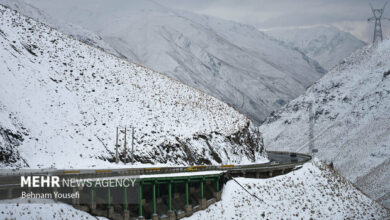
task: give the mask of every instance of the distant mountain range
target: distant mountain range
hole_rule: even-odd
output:
[[[328,70],[340,63],[345,58],[358,49],[362,48],[366,43],[358,39],[351,34],[340,30],[333,26],[315,26],[317,27],[306,28],[286,29],[282,29],[269,31],[265,32],[276,38],[285,42],[291,46],[299,49],[305,53],[306,55],[315,60],[322,66]]]
[[[153,1],[146,0],[116,1],[75,0],[65,1],[41,0],[0,0],[0,2],[40,21],[49,24],[63,32],[69,34],[82,41],[128,60],[147,66],[166,74],[186,84],[206,92],[230,104],[241,112],[246,114],[259,123],[271,112],[304,92],[306,88],[321,77],[326,72],[318,63],[299,51],[265,35],[254,27],[220,19],[167,8]]]

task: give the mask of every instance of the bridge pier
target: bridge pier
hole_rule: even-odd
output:
[[[143,215],[143,209],[142,204],[143,206],[142,202],[143,204],[143,194],[142,196],[143,191],[143,187],[142,180],[139,184],[139,215],[138,219],[141,220],[145,220],[144,216]]]
[[[79,205],[79,199],[81,198],[72,198],[72,205],[76,206]],[[75,193],[76,193],[78,189],[74,187],[73,188],[72,192]]]
[[[187,217],[191,215],[192,215],[192,206],[189,202],[189,179],[186,179],[185,184],[185,212]]]
[[[124,210],[123,213],[123,220],[129,220],[130,218],[130,214],[129,210]]]
[[[53,187],[53,194],[58,193],[58,188],[57,187]],[[54,201],[58,201],[58,200],[55,196],[53,199]]]
[[[96,207],[95,194],[96,196],[94,188],[92,186],[90,192],[91,199],[90,208],[90,212],[93,213],[96,211]]]
[[[114,213],[114,208],[115,207],[111,206],[111,191],[109,186],[107,189],[107,214],[108,218],[112,218]]]
[[[156,182],[153,182],[152,187],[152,202],[153,207],[152,220],[158,220],[157,208],[156,201]]]
[[[200,199],[199,203],[200,205],[200,209],[203,210],[207,208],[207,202],[205,197],[204,196],[204,178],[202,178],[200,184]]]
[[[7,192],[7,197],[8,199],[12,199],[12,196],[13,190],[14,189],[10,188],[7,190],[8,194]]]
[[[172,181],[169,181],[168,186],[168,213],[167,211],[168,219],[171,220],[175,220],[176,218],[175,212],[173,211],[172,202]]]
[[[128,198],[127,187],[123,187],[123,203],[124,217],[125,219],[125,214],[127,210],[127,213],[129,213],[128,206]]]

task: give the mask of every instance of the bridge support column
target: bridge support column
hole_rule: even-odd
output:
[[[152,197],[153,197],[152,199],[153,207],[152,220],[158,220],[158,217],[156,203],[156,184],[157,183],[153,182],[152,189]]]
[[[168,220],[176,220],[176,216],[174,211],[172,210],[168,210],[167,214],[168,216]]]
[[[220,201],[221,199],[221,192],[214,192],[213,195],[215,197],[216,201]]]
[[[159,220],[159,217],[157,213],[153,213],[151,217],[152,220]]]
[[[220,184],[219,186],[220,182],[220,177],[218,176],[216,180],[216,192],[219,192],[220,190]]]
[[[200,195],[202,199],[204,196],[204,179],[202,179],[200,183]]]
[[[129,210],[124,210],[123,215],[123,220],[129,220],[130,218],[130,214]]]
[[[124,206],[123,208],[125,211],[128,210],[128,196],[127,189],[125,186],[123,189],[123,202]]]
[[[11,188],[8,189],[7,198],[10,199],[12,198],[12,193],[13,189]]]
[[[172,184],[170,181],[168,184],[168,210],[172,210]]]
[[[186,205],[189,205],[189,184],[188,180],[186,180],[185,185],[185,201]]]
[[[168,219],[171,220],[176,220],[176,216],[174,210],[173,212],[172,201],[172,183],[171,180],[168,184],[168,210],[167,215],[168,213]]]
[[[205,197],[204,196],[204,178],[203,178],[200,183],[200,196],[201,198],[199,202],[200,204],[200,209],[206,209],[207,205],[207,202]]]
[[[216,199],[216,201],[220,201],[221,199],[220,184],[219,186],[220,182],[220,177],[217,177],[216,180],[216,190],[213,194],[213,195]]]
[[[75,205],[79,205],[79,197],[77,198],[72,198],[72,205],[77,206]],[[74,187],[73,188],[72,190],[74,194],[77,192],[78,188]]]
[[[142,208],[143,203],[142,205],[143,199],[143,194],[142,196],[143,191],[142,180],[139,184],[139,215],[138,219],[141,220],[146,219],[143,216],[143,206]]]
[[[96,211],[96,207],[95,196],[95,191],[93,187],[91,187],[90,193],[91,197],[90,212],[93,213]]]
[[[53,194],[58,193],[58,191],[57,187],[54,187],[53,190]],[[54,199],[55,201],[59,201],[58,200],[55,196]]]
[[[113,216],[114,212],[114,208],[115,207],[111,206],[111,191],[109,187],[107,189],[107,209],[108,217],[111,218]]]
[[[123,206],[124,204],[123,209],[123,220],[129,220],[130,218],[130,214],[128,208],[128,196],[127,189],[125,186],[123,189]]]
[[[193,205],[189,204],[189,180],[187,179],[185,183],[185,200],[186,204],[185,207],[186,216],[188,216],[192,215],[192,206]]]

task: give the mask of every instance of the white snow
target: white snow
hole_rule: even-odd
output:
[[[278,29],[265,32],[276,38],[285,42],[289,45],[298,48],[311,58],[317,61],[320,65],[329,70],[335,66],[341,61],[352,53],[366,45],[366,43],[358,39],[351,34],[340,30],[333,26],[328,26],[323,25],[319,26],[300,28]]]
[[[344,60],[342,64],[336,67],[310,88],[305,94],[294,100],[271,117],[260,128],[264,136],[265,145],[267,149],[293,151],[301,150],[308,153],[309,144],[304,145],[309,139],[309,103],[313,103],[314,124],[313,135],[318,136],[313,143],[318,152],[317,156],[328,163],[333,163],[336,170],[360,187],[366,193],[389,207],[390,195],[390,144],[390,77],[389,73],[390,67],[390,41],[386,40],[376,48],[370,46],[359,50],[350,57]]]
[[[108,219],[103,217],[97,217],[93,216],[86,212],[78,210],[74,208],[70,205],[58,202],[48,199],[25,199],[17,198],[19,199],[5,200],[0,200],[0,218],[4,220],[46,220],[50,219],[54,220],[56,219],[69,220],[78,219],[76,220],[98,219],[103,220]]]
[[[256,195],[260,200],[250,195],[236,183],[232,180],[228,181],[224,187],[221,201],[214,204],[205,210],[197,212],[192,216],[186,219],[192,220],[199,219],[209,219],[211,220],[230,219],[326,219],[334,220],[341,219],[385,219],[390,216],[389,211],[363,194],[350,183],[333,171],[329,169],[317,160],[315,162],[304,164],[302,168],[285,175],[267,179],[236,178],[236,180],[248,190],[252,194]]]
[[[128,60],[142,64],[164,73],[186,84],[206,92],[233,106],[258,122],[262,121],[268,114],[304,92],[305,88],[321,77],[323,73],[319,65],[297,50],[290,48],[266,35],[255,28],[250,26],[215,18],[164,7],[156,1],[144,0],[117,0],[113,1],[95,0],[55,0],[20,0],[16,2],[7,0],[0,0],[0,3],[6,4],[15,9],[22,9],[22,13],[59,28],[60,30],[81,40],[89,37],[90,31],[100,38],[109,46],[101,46],[101,43],[91,44],[103,48],[113,48],[115,54],[123,55]],[[35,7],[42,13],[46,13],[44,17],[25,9],[29,9]],[[72,28],[74,24],[81,30]],[[107,49],[108,53],[113,50]]]
[[[139,65],[130,63],[79,42],[47,26],[0,6],[1,13],[0,26],[0,63],[0,126],[20,134],[25,137],[20,146],[13,148],[19,151],[22,158],[17,165],[33,168],[51,167],[60,168],[125,167],[123,163],[116,165],[103,159],[113,157],[115,150],[115,126],[135,127],[135,134],[134,138],[136,159],[145,163],[172,164],[188,164],[188,154],[216,164],[215,155],[219,155],[222,163],[234,163],[247,160],[253,150],[241,143],[234,143],[226,138],[243,133],[242,140],[253,134],[249,119],[222,102],[197,90],[182,84],[168,77]],[[132,139],[128,132],[128,147]],[[254,157],[261,158],[256,149]],[[7,140],[1,138],[0,143],[4,144]],[[123,147],[123,133],[120,142]]]

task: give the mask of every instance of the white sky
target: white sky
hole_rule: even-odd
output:
[[[327,24],[336,26],[343,30],[351,33],[360,39],[370,43],[372,39],[374,24],[366,20],[373,15],[368,3],[371,2],[377,8],[382,8],[386,0],[374,0],[370,1],[366,0],[154,0],[157,2],[168,7],[177,8],[208,15],[222,18],[252,25],[264,30],[269,29],[274,29],[311,26]],[[383,20],[382,27],[386,38],[390,38],[390,21]],[[390,2],[385,10],[384,16],[390,18]]]

